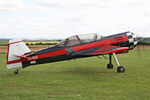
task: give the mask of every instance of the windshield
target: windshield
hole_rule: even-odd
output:
[[[87,43],[91,42],[95,42],[103,38],[101,37],[103,36],[96,34],[83,34],[79,35],[76,35],[68,38],[62,41],[57,45],[62,46],[68,47],[78,45]]]

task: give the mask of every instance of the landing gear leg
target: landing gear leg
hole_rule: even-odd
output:
[[[118,65],[117,72],[120,73],[124,73],[125,71],[125,69],[122,65],[121,67],[115,53],[113,53],[113,56],[115,60],[117,65]]]
[[[109,69],[113,69],[112,58],[112,54],[109,54],[109,64],[107,64],[107,68]]]
[[[19,69],[18,69],[14,71],[14,73],[16,76],[19,72]]]

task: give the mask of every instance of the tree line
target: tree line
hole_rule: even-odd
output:
[[[40,42],[34,43],[30,42],[32,43],[26,43],[26,45],[55,45],[58,44],[54,42],[50,43],[46,43]]]

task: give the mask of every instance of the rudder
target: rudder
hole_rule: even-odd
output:
[[[23,41],[19,40],[9,40],[8,48],[7,55],[7,68],[9,69],[13,68],[17,68],[22,67],[22,65],[21,58],[14,55],[16,55],[21,56],[28,52],[31,52],[31,50],[27,47]]]

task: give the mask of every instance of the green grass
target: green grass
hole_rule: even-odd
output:
[[[121,65],[124,65],[126,69],[126,72],[120,74],[116,72],[116,65],[114,61],[113,61],[115,68],[113,69],[107,69],[106,66],[108,60],[103,58],[99,59],[96,57],[87,58],[68,61],[38,65],[29,67],[20,71],[19,75],[14,75],[13,72],[15,70],[8,70],[6,67],[6,54],[1,52],[0,57],[0,100],[150,100],[150,50],[142,50],[140,57],[138,50],[134,50],[126,54],[118,55],[119,60]]]

